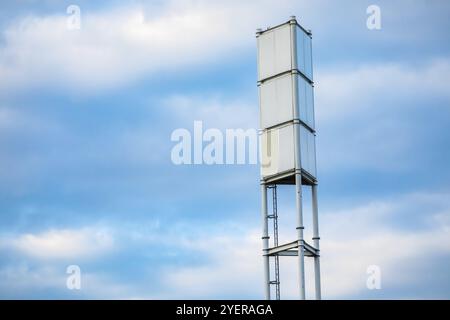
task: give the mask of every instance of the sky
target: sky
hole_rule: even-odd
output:
[[[236,1],[54,1],[56,0],[1,2],[0,8],[0,299],[263,299],[259,164],[223,165],[175,165],[171,159],[171,133],[180,127],[192,131],[195,120],[203,121],[204,129],[258,129],[258,103],[255,30],[286,22],[292,14],[313,35],[319,212],[321,240],[322,295],[324,299],[450,299],[450,47],[450,2],[436,0],[420,1]],[[293,188],[283,187],[279,189],[280,242],[295,241],[295,208]],[[281,257],[281,298],[298,299],[296,258]],[[380,7],[381,28],[373,30],[367,27],[369,5]],[[80,267],[80,289],[69,289],[67,267]],[[380,270],[380,288],[370,289],[367,285],[371,265]],[[314,296],[311,261],[307,261],[306,287],[308,299]],[[67,8],[76,4],[80,10],[80,29],[67,27],[74,13]],[[305,219],[307,239],[311,238],[308,193],[305,187]]]

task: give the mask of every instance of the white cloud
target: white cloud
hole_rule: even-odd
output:
[[[3,134],[7,133],[18,132],[23,134],[25,132],[27,133],[32,132],[34,135],[37,131],[42,134],[42,132],[50,132],[54,134],[61,128],[55,123],[47,119],[43,119],[42,113],[38,117],[34,115],[20,110],[20,106],[16,107],[6,106],[1,105],[0,108],[0,130]]]
[[[316,75],[315,92],[315,108],[318,130],[318,160],[319,172],[336,172],[336,168],[343,169],[367,168],[389,172],[404,172],[417,166],[417,145],[425,143],[424,138],[434,133],[425,127],[418,126],[421,120],[440,108],[444,114],[450,98],[446,85],[450,80],[450,59],[436,59],[427,61],[420,65],[397,63],[363,64],[359,66],[318,71]]]
[[[425,224],[420,228],[400,228],[396,225],[392,225],[392,221],[403,210],[408,210],[410,218],[415,217],[421,213],[426,214],[431,221],[434,217],[443,215],[450,218],[450,204],[447,200],[443,211],[427,212],[426,207],[437,202],[433,201],[423,201],[418,194],[409,194],[396,200],[373,202],[359,207],[345,209],[335,212],[325,212],[321,220],[323,239],[322,243],[324,292],[331,298],[354,296],[367,290],[365,284],[367,277],[366,270],[369,265],[377,265],[381,268],[384,287],[388,289],[410,284],[420,279],[409,266],[410,260],[420,267],[426,260],[441,254],[450,256],[450,234],[448,230],[449,225],[440,223]],[[433,196],[443,199],[449,198],[447,194]],[[420,293],[415,293],[416,297],[420,297]],[[409,223],[400,218],[403,223]],[[381,290],[380,297],[384,296]]]
[[[66,282],[69,275],[66,273],[67,265],[63,264],[47,264],[34,266],[25,262],[11,264],[0,269],[0,297],[8,299],[38,298],[79,299],[149,299],[153,296],[140,288],[133,284],[125,283],[117,279],[113,279],[109,274],[102,272],[90,272],[89,268],[85,268],[83,264],[80,266],[81,276],[81,285],[80,290],[71,290],[67,288]],[[39,294],[43,291],[52,292],[53,296],[43,296]]]
[[[448,221],[450,216],[448,194],[408,194],[394,201],[388,200],[370,203],[340,210],[321,213],[322,285],[323,298],[356,298],[370,291],[366,288],[367,267],[371,265],[379,265],[382,272],[382,289],[379,293],[380,298],[384,295],[383,290],[398,289],[416,284],[421,287],[416,269],[410,267],[410,263],[420,267],[427,261],[438,255],[450,256],[450,237]],[[168,291],[163,297],[179,298],[237,297],[241,296],[262,297],[262,269],[260,237],[260,230],[239,228],[229,233],[208,234],[189,241],[177,241],[183,250],[203,253],[208,257],[207,262],[196,266],[170,268],[165,274],[165,286]],[[420,209],[437,203],[441,204],[437,211],[425,212],[433,223],[417,230],[409,228],[400,229],[391,223],[402,211],[416,208],[409,213],[415,216],[426,210]],[[297,278],[297,262],[295,258],[281,258],[282,275],[282,298],[287,299],[298,297]],[[307,259],[307,285],[309,298],[313,298],[312,261]],[[421,298],[420,291],[412,293],[404,291],[405,297]],[[286,218],[282,221],[284,229],[293,227]]]
[[[424,268],[432,274],[436,257],[450,257],[450,226],[449,195],[444,193],[413,193],[390,199],[382,200],[320,213],[321,237],[322,290],[324,299],[337,298],[359,298],[369,294],[366,284],[368,266],[377,265],[381,268],[382,288],[377,297],[420,298],[424,284],[416,270]],[[197,225],[176,223],[168,229],[152,228],[152,232],[122,233],[121,238],[125,244],[128,236],[133,241],[127,245],[139,244],[166,247],[166,254],[182,255],[200,258],[197,262],[184,264],[148,265],[148,271],[143,271],[141,276],[146,284],[133,280],[125,282],[100,269],[91,270],[83,269],[81,297],[92,298],[239,298],[263,298],[260,228],[229,223],[217,225]],[[34,236],[23,235],[12,242],[13,247],[31,256],[48,259],[66,257],[77,258],[97,256],[111,248],[111,239],[100,234],[97,229],[50,232]],[[65,271],[53,264],[30,268],[26,263],[5,267],[0,270],[0,277],[5,285],[0,286],[1,292],[16,283],[17,294],[22,296],[45,288],[64,290]],[[298,298],[297,277],[297,259],[284,256],[281,260],[282,299],[294,299]],[[312,260],[307,258],[307,283],[308,297],[313,298]],[[405,223],[403,215],[406,211],[412,220],[419,218],[420,227],[399,228],[396,223]],[[293,230],[291,218],[283,214],[280,218],[280,228]],[[428,219],[420,219],[421,215],[426,215]],[[306,235],[307,242],[310,237],[309,231]],[[308,229],[308,219],[304,220]],[[74,252],[69,257],[67,251]],[[418,291],[410,291],[413,286]],[[155,282],[155,275],[159,280]]]
[[[113,249],[114,244],[114,240],[111,232],[106,229],[83,228],[81,229],[54,229],[38,234],[34,234],[30,233],[21,235],[17,237],[8,238],[3,241],[5,246],[19,251],[29,256],[42,259],[83,259],[97,256]]]
[[[200,120],[204,122],[204,126],[223,129],[232,128],[241,128],[245,129],[252,128],[256,128],[258,124],[258,109],[256,100],[253,104],[244,100],[236,99],[234,100],[223,97],[210,95],[200,96],[173,95],[167,98],[163,101],[163,105],[167,108],[174,117],[174,121],[181,121],[193,125],[193,121]]]
[[[316,75],[315,98],[317,121],[322,124],[333,121],[353,119],[354,117],[368,112],[372,114],[384,110],[393,112],[400,107],[406,113],[411,106],[411,102],[438,97],[450,99],[450,95],[447,84],[450,80],[450,59],[437,59],[426,62],[421,66],[395,63],[364,64],[356,67],[350,66],[343,68],[327,70],[319,69]],[[423,108],[429,108],[429,105],[424,105]]]
[[[260,237],[256,230],[245,230],[241,228],[229,226],[221,230],[230,228],[230,235],[222,233],[203,235],[195,239],[186,240],[179,242],[182,249],[207,256],[207,263],[196,266],[176,267],[170,267],[164,274],[163,289],[163,297],[172,299],[181,298],[190,298],[197,299],[201,298],[238,297],[258,297],[263,290],[262,279],[261,249],[259,245]]]
[[[281,1],[248,2],[234,1],[224,3],[205,1],[171,1],[160,6],[152,6],[148,8],[140,6],[115,8],[104,11],[93,12],[81,10],[81,30],[67,30],[65,11],[59,15],[43,16],[32,15],[21,19],[6,28],[4,32],[4,44],[0,51],[0,87],[7,88],[34,86],[53,84],[90,90],[96,90],[125,83],[149,73],[168,71],[184,72],[186,66],[209,62],[235,54],[241,48],[253,43],[252,39],[257,26],[270,20],[277,15],[287,20],[289,10],[294,1]]]
[[[66,279],[65,268],[61,268],[59,271],[53,266],[42,266],[38,268],[34,268],[25,262],[20,262],[22,263],[13,264],[0,268],[0,295],[4,298],[20,298],[32,294],[29,289],[39,288],[40,290],[44,290],[58,288],[64,288]]]

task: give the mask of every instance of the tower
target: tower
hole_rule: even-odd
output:
[[[262,233],[265,297],[270,300],[271,286],[275,286],[276,299],[280,298],[279,256],[296,256],[298,261],[298,278],[300,299],[305,299],[305,257],[314,258],[315,292],[316,299],[321,299],[319,235],[318,218],[315,140],[316,133],[315,128],[314,111],[311,32],[301,27],[293,15],[289,21],[263,31],[259,28],[256,32],[258,56],[258,78],[261,138],[261,188],[263,228]],[[296,217],[297,240],[279,245],[278,238],[277,185],[295,185]],[[312,226],[313,230],[312,244],[306,242],[304,238],[302,195],[302,186],[310,186],[312,201]],[[272,190],[272,214],[268,209],[268,190]],[[269,236],[269,220],[273,220],[273,242]],[[274,279],[271,279],[270,260],[274,259]]]

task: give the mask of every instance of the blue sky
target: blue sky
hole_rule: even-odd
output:
[[[202,120],[205,128],[258,128],[255,30],[283,22],[293,15],[313,33],[313,46],[322,263],[323,297],[328,299],[395,298],[450,298],[450,132],[450,40],[448,35],[450,4],[444,1],[193,1],[45,1],[0,4],[0,298],[168,298],[263,298],[260,230],[259,166],[255,165],[174,165],[171,161],[171,133],[178,128],[192,129],[194,120]],[[284,240],[292,240],[293,190],[282,188],[279,215]],[[295,259],[284,258],[282,262],[282,298],[297,298]],[[67,265],[81,266],[82,290],[66,289]],[[380,266],[382,287],[379,291],[366,289],[367,266]],[[68,30],[66,8],[73,3],[81,8],[81,30]],[[368,30],[366,8],[373,3],[381,8],[381,30]],[[308,263],[307,286],[312,297],[312,274]]]

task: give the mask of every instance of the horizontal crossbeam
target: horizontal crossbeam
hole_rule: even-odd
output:
[[[267,255],[272,256],[278,255],[279,256],[298,256],[298,241],[294,241],[289,243],[284,244],[274,247],[269,248],[267,252]],[[320,256],[319,255],[319,251],[315,248],[307,243],[308,242],[303,241],[304,252],[305,256],[310,257]]]

